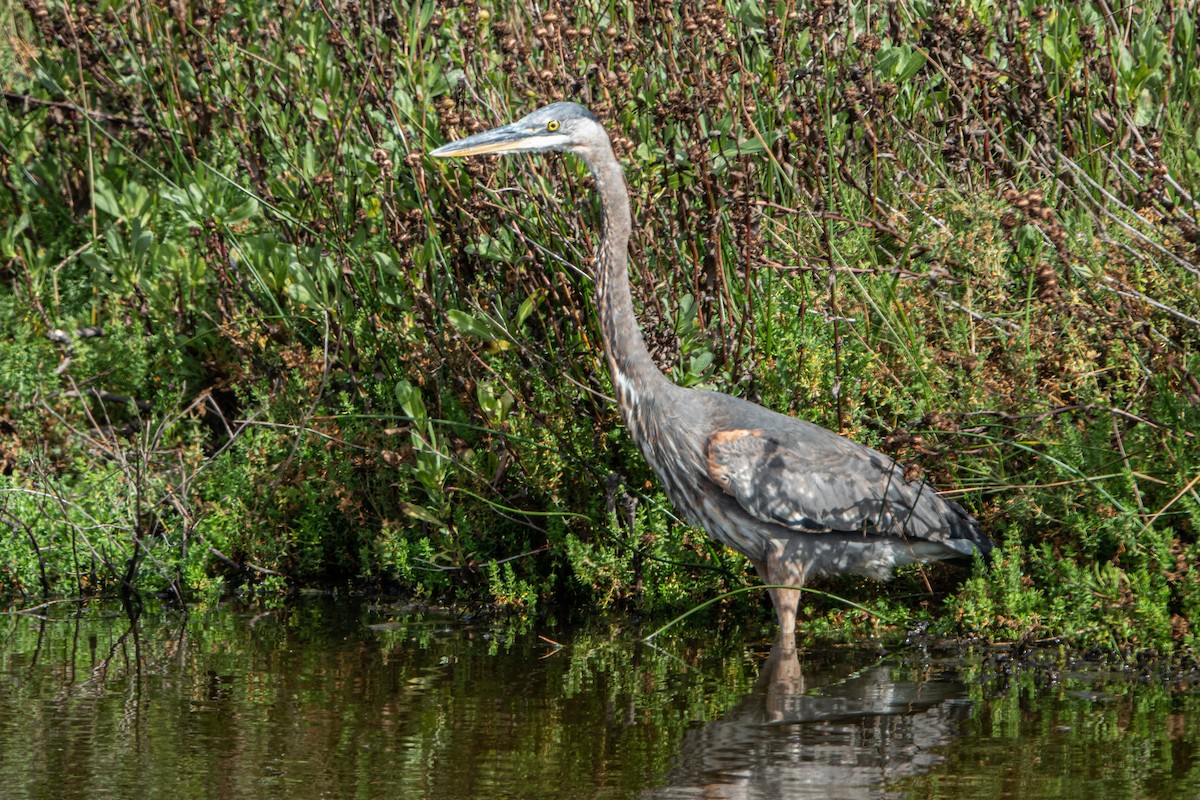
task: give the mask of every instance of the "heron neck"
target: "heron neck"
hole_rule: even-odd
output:
[[[603,215],[603,230],[598,250],[595,294],[602,336],[619,404],[626,410],[637,404],[639,397],[656,384],[668,383],[651,358],[640,330],[631,296],[628,272],[628,245],[631,233],[631,218],[628,195],[620,165],[608,148],[599,158],[586,158],[600,192]]]

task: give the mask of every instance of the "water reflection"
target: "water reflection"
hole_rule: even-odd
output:
[[[886,659],[860,664],[862,653],[839,652],[837,658],[820,660],[806,671],[796,650],[783,650],[777,643],[764,663],[754,689],[720,718],[687,732],[668,787],[647,792],[646,798],[863,798],[888,796],[885,788],[899,778],[928,769],[942,760],[935,749],[948,743],[970,708],[963,685],[948,670],[931,667],[921,672],[900,668]]]
[[[1200,796],[1200,694],[1175,686],[1063,671],[1053,686],[1033,672],[1002,678],[985,661],[963,664],[871,648],[812,648],[801,654],[763,651],[738,630],[684,632],[658,649],[640,645],[621,620],[576,631],[538,630],[532,625],[465,625],[459,620],[346,604],[306,603],[272,613],[147,614],[136,622],[101,606],[44,617],[0,616],[0,798],[179,797],[559,798],[790,797],[1062,798]]]

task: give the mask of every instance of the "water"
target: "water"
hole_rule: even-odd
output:
[[[889,651],[876,646],[815,648],[791,660],[739,635],[693,629],[648,648],[616,622],[575,631],[467,624],[455,619],[323,602],[267,613],[145,614],[134,624],[112,608],[48,608],[49,617],[0,616],[0,798],[942,798],[1200,798],[1200,695],[1187,686],[1086,670],[1023,668],[1009,676],[986,657],[963,661],[916,650]]]

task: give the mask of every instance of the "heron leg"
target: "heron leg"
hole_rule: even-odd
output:
[[[801,593],[792,589],[773,588],[768,590],[775,610],[780,628],[778,646],[783,650],[795,650],[796,620]],[[761,580],[769,586],[803,586],[803,573],[791,568],[785,560],[771,554],[766,563],[754,563],[755,568]]]

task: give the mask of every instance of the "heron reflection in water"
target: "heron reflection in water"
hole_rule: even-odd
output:
[[[943,559],[968,560],[993,546],[976,521],[958,504],[942,497],[923,479],[907,479],[904,469],[887,456],[816,425],[725,394],[675,386],[657,369],[642,338],[631,297],[627,266],[631,221],[629,195],[607,133],[592,113],[578,104],[562,102],[543,107],[514,123],[446,144],[429,153],[437,157],[564,150],[583,159],[594,177],[603,213],[603,230],[598,249],[595,295],[605,349],[619,406],[628,429],[680,513],[716,540],[747,556],[766,585],[771,593],[784,648],[793,648],[800,587],[812,576],[851,573],[886,581],[897,565]]]
[[[777,640],[762,668],[754,689],[712,721],[689,726],[661,786],[643,791],[641,800],[667,800],[702,797],[723,800],[750,798],[788,798],[792,800],[862,800],[908,796],[894,787],[897,782],[937,769],[944,752],[962,733],[962,724],[972,714],[967,689],[951,665],[934,663],[924,657],[887,655],[851,648],[825,648],[807,655],[803,667],[795,650],[784,650]]]

